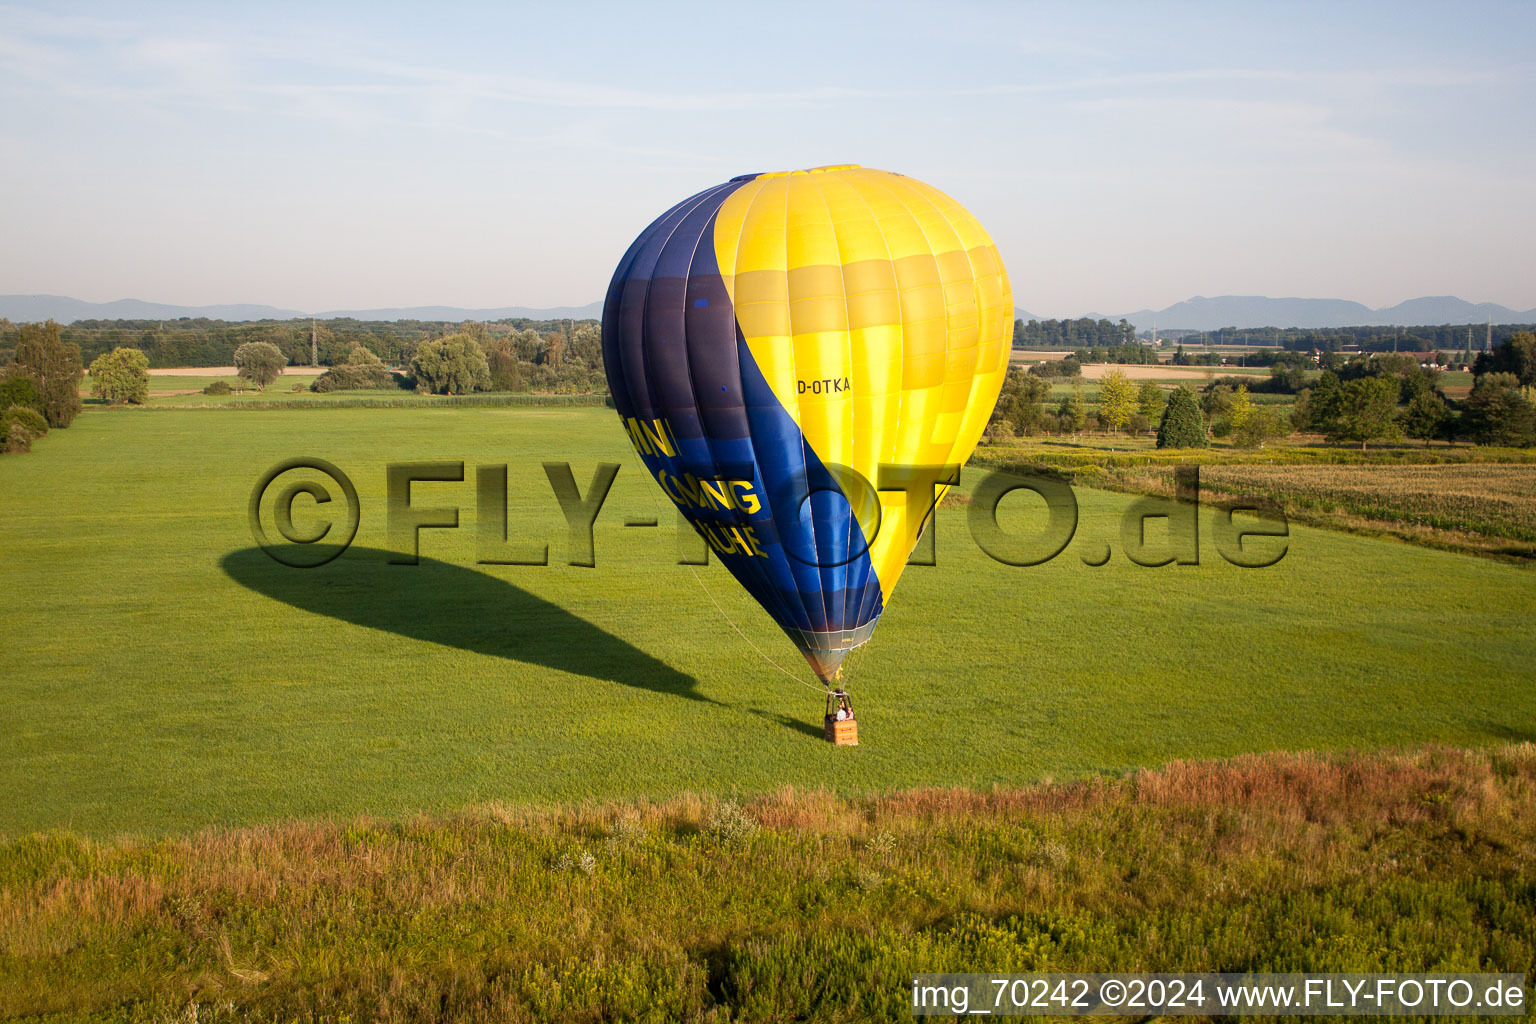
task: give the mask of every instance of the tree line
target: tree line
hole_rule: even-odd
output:
[[[1081,382],[1081,364],[1074,358],[1046,361],[1026,370],[1009,368],[986,432],[990,440],[1040,433],[1076,434],[1088,428],[1142,433],[1156,427],[1159,447],[1207,447],[1211,438],[1228,438],[1241,447],[1261,447],[1269,440],[1296,432],[1322,434],[1330,443],[1367,445],[1406,436],[1423,442],[1465,440],[1482,445],[1525,447],[1536,445],[1536,405],[1531,402],[1531,389],[1536,386],[1536,334],[1521,331],[1476,360],[1474,384],[1469,395],[1457,401],[1445,395],[1442,371],[1423,366],[1413,356],[1386,353],[1324,359],[1324,370],[1309,383],[1302,368],[1311,361],[1276,356],[1268,379],[1239,376],[1216,378],[1197,392],[1186,385],[1167,391],[1148,381],[1136,387],[1119,369],[1108,372],[1090,401]],[[1298,398],[1289,413],[1253,399],[1264,392],[1296,394]],[[1073,390],[1053,406],[1049,399],[1052,379],[1070,380]]]
[[[271,344],[281,352],[287,365],[334,365],[345,363],[356,346],[368,349],[387,365],[408,366],[420,344],[471,327],[467,324],[449,324],[433,321],[362,321],[343,318],[313,322],[303,320],[231,322],[195,317],[172,320],[83,320],[58,326],[61,341],[77,345],[85,364],[116,348],[131,347],[144,353],[151,368],[233,365],[235,351],[243,344],[258,342]],[[484,325],[488,336],[508,337],[532,330],[540,340],[530,348],[525,335],[519,349],[525,361],[537,365],[552,361],[543,355],[553,338],[566,345],[578,324],[590,321],[541,321],[510,317]],[[0,318],[0,367],[11,361],[23,326]]]
[[[415,343],[403,369],[392,369],[368,346],[355,344],[312,383],[311,390],[321,392],[398,387],[431,394],[460,395],[484,391],[586,394],[605,390],[600,328],[593,322],[563,323],[557,329],[541,333],[531,328],[498,331],[493,325],[469,321],[458,331]],[[286,366],[284,352],[269,342],[252,341],[240,345],[232,355],[238,374],[261,388],[273,382]]]
[[[1347,349],[1358,349],[1363,352],[1416,352],[1439,351],[1449,356],[1457,356],[1470,363],[1477,353],[1498,346],[1518,334],[1536,331],[1536,325],[1522,324],[1466,325],[1445,325],[1407,327],[1371,326],[1324,328],[1244,328],[1226,327],[1211,331],[1159,330],[1161,338],[1187,345],[1258,346],[1303,352],[1337,352]]]
[[[1073,349],[1093,347],[1110,348],[1126,345],[1135,345],[1137,340],[1135,327],[1123,319],[1116,322],[1105,319],[1078,318],[1067,320],[1015,320],[1012,347],[1022,349]]]

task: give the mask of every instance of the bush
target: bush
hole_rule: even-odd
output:
[[[758,823],[743,811],[741,807],[733,801],[726,801],[714,806],[705,824],[705,831],[720,842],[727,845],[743,842],[751,837],[758,829]]]
[[[26,429],[34,437],[40,437],[47,434],[49,428],[45,417],[38,411],[30,407],[18,405],[12,405],[5,410],[3,417],[7,425],[18,424]]]
[[[1060,360],[1046,360],[1031,366],[1028,372],[1037,376],[1049,378],[1054,377],[1061,377],[1068,378],[1081,376],[1082,370],[1082,363],[1074,356],[1069,356]]]
[[[29,377],[17,375],[0,381],[0,408],[8,408],[12,406],[22,406],[31,408],[41,413],[43,409],[43,400],[34,382]]]
[[[4,450],[8,453],[24,453],[30,451],[34,435],[24,426],[18,423],[7,421],[2,425],[5,433],[4,440]]]
[[[217,380],[212,382],[203,389],[202,393],[206,395],[229,395],[232,391],[231,387],[227,381],[221,380]]]
[[[376,360],[371,364],[350,362],[334,366],[317,378],[310,386],[311,391],[318,393],[352,390],[380,390],[400,387],[402,378],[387,369]]]

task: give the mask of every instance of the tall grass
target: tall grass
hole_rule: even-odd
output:
[[[451,817],[398,822],[355,820],[211,831],[187,839],[94,841],[54,832],[0,844],[0,1013],[121,1019],[652,1020],[905,1020],[908,978],[916,971],[1177,970],[1224,971],[1469,970],[1530,972],[1536,962],[1536,745],[1522,743],[1478,751],[1441,747],[1368,755],[1275,754],[1173,765],[1124,777],[1018,789],[901,791],[862,800],[788,789],[739,807],[701,798],[537,809],[491,806]]]
[[[982,447],[971,461],[976,465],[1024,475],[1046,475],[1078,485],[1124,492],[1172,496],[1174,466],[1202,465],[1201,483],[1207,494],[1219,496],[1268,497],[1281,505],[1289,518],[1312,525],[1366,534],[1387,535],[1426,546],[1523,562],[1536,556],[1536,451],[1489,447],[1398,447],[1368,451],[1287,445],[1257,450],[1220,449],[1163,451],[1148,449],[1123,452],[1077,448],[1062,450],[1027,441]]]

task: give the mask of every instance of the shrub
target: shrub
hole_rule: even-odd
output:
[[[713,808],[706,822],[705,831],[720,842],[726,844],[738,843],[750,838],[757,831],[758,823],[745,813],[735,801],[724,801]]]
[[[30,451],[34,435],[25,426],[7,420],[2,426],[5,432],[4,449],[7,453],[22,453]]]
[[[1060,360],[1046,360],[1031,366],[1028,372],[1041,377],[1080,377],[1082,372],[1082,363],[1074,356],[1069,356]]]
[[[40,437],[47,434],[49,428],[45,417],[38,411],[30,407],[18,405],[12,405],[5,410],[3,417],[7,424],[18,424],[26,429],[34,437]]]
[[[232,390],[228,382],[223,380],[217,380],[212,382],[204,388],[202,393],[206,395],[230,395]]]
[[[12,406],[23,406],[31,408],[39,412],[43,412],[43,401],[34,382],[29,377],[17,375],[0,381],[0,408],[8,408]]]
[[[317,393],[328,393],[337,391],[370,389],[374,390],[391,389],[400,385],[401,378],[387,370],[376,358],[372,364],[351,362],[333,366],[311,384],[309,389]]]

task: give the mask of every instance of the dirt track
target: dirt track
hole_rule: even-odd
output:
[[[1111,369],[1120,369],[1129,380],[1206,380],[1230,371],[1224,367],[1175,367],[1163,365],[1114,364],[1084,364],[1081,377],[1087,380],[1101,380]],[[1012,357],[1015,362],[1038,362],[1043,360],[1064,358],[1066,353],[1015,351]],[[1064,381],[1068,378],[1052,378]]]

